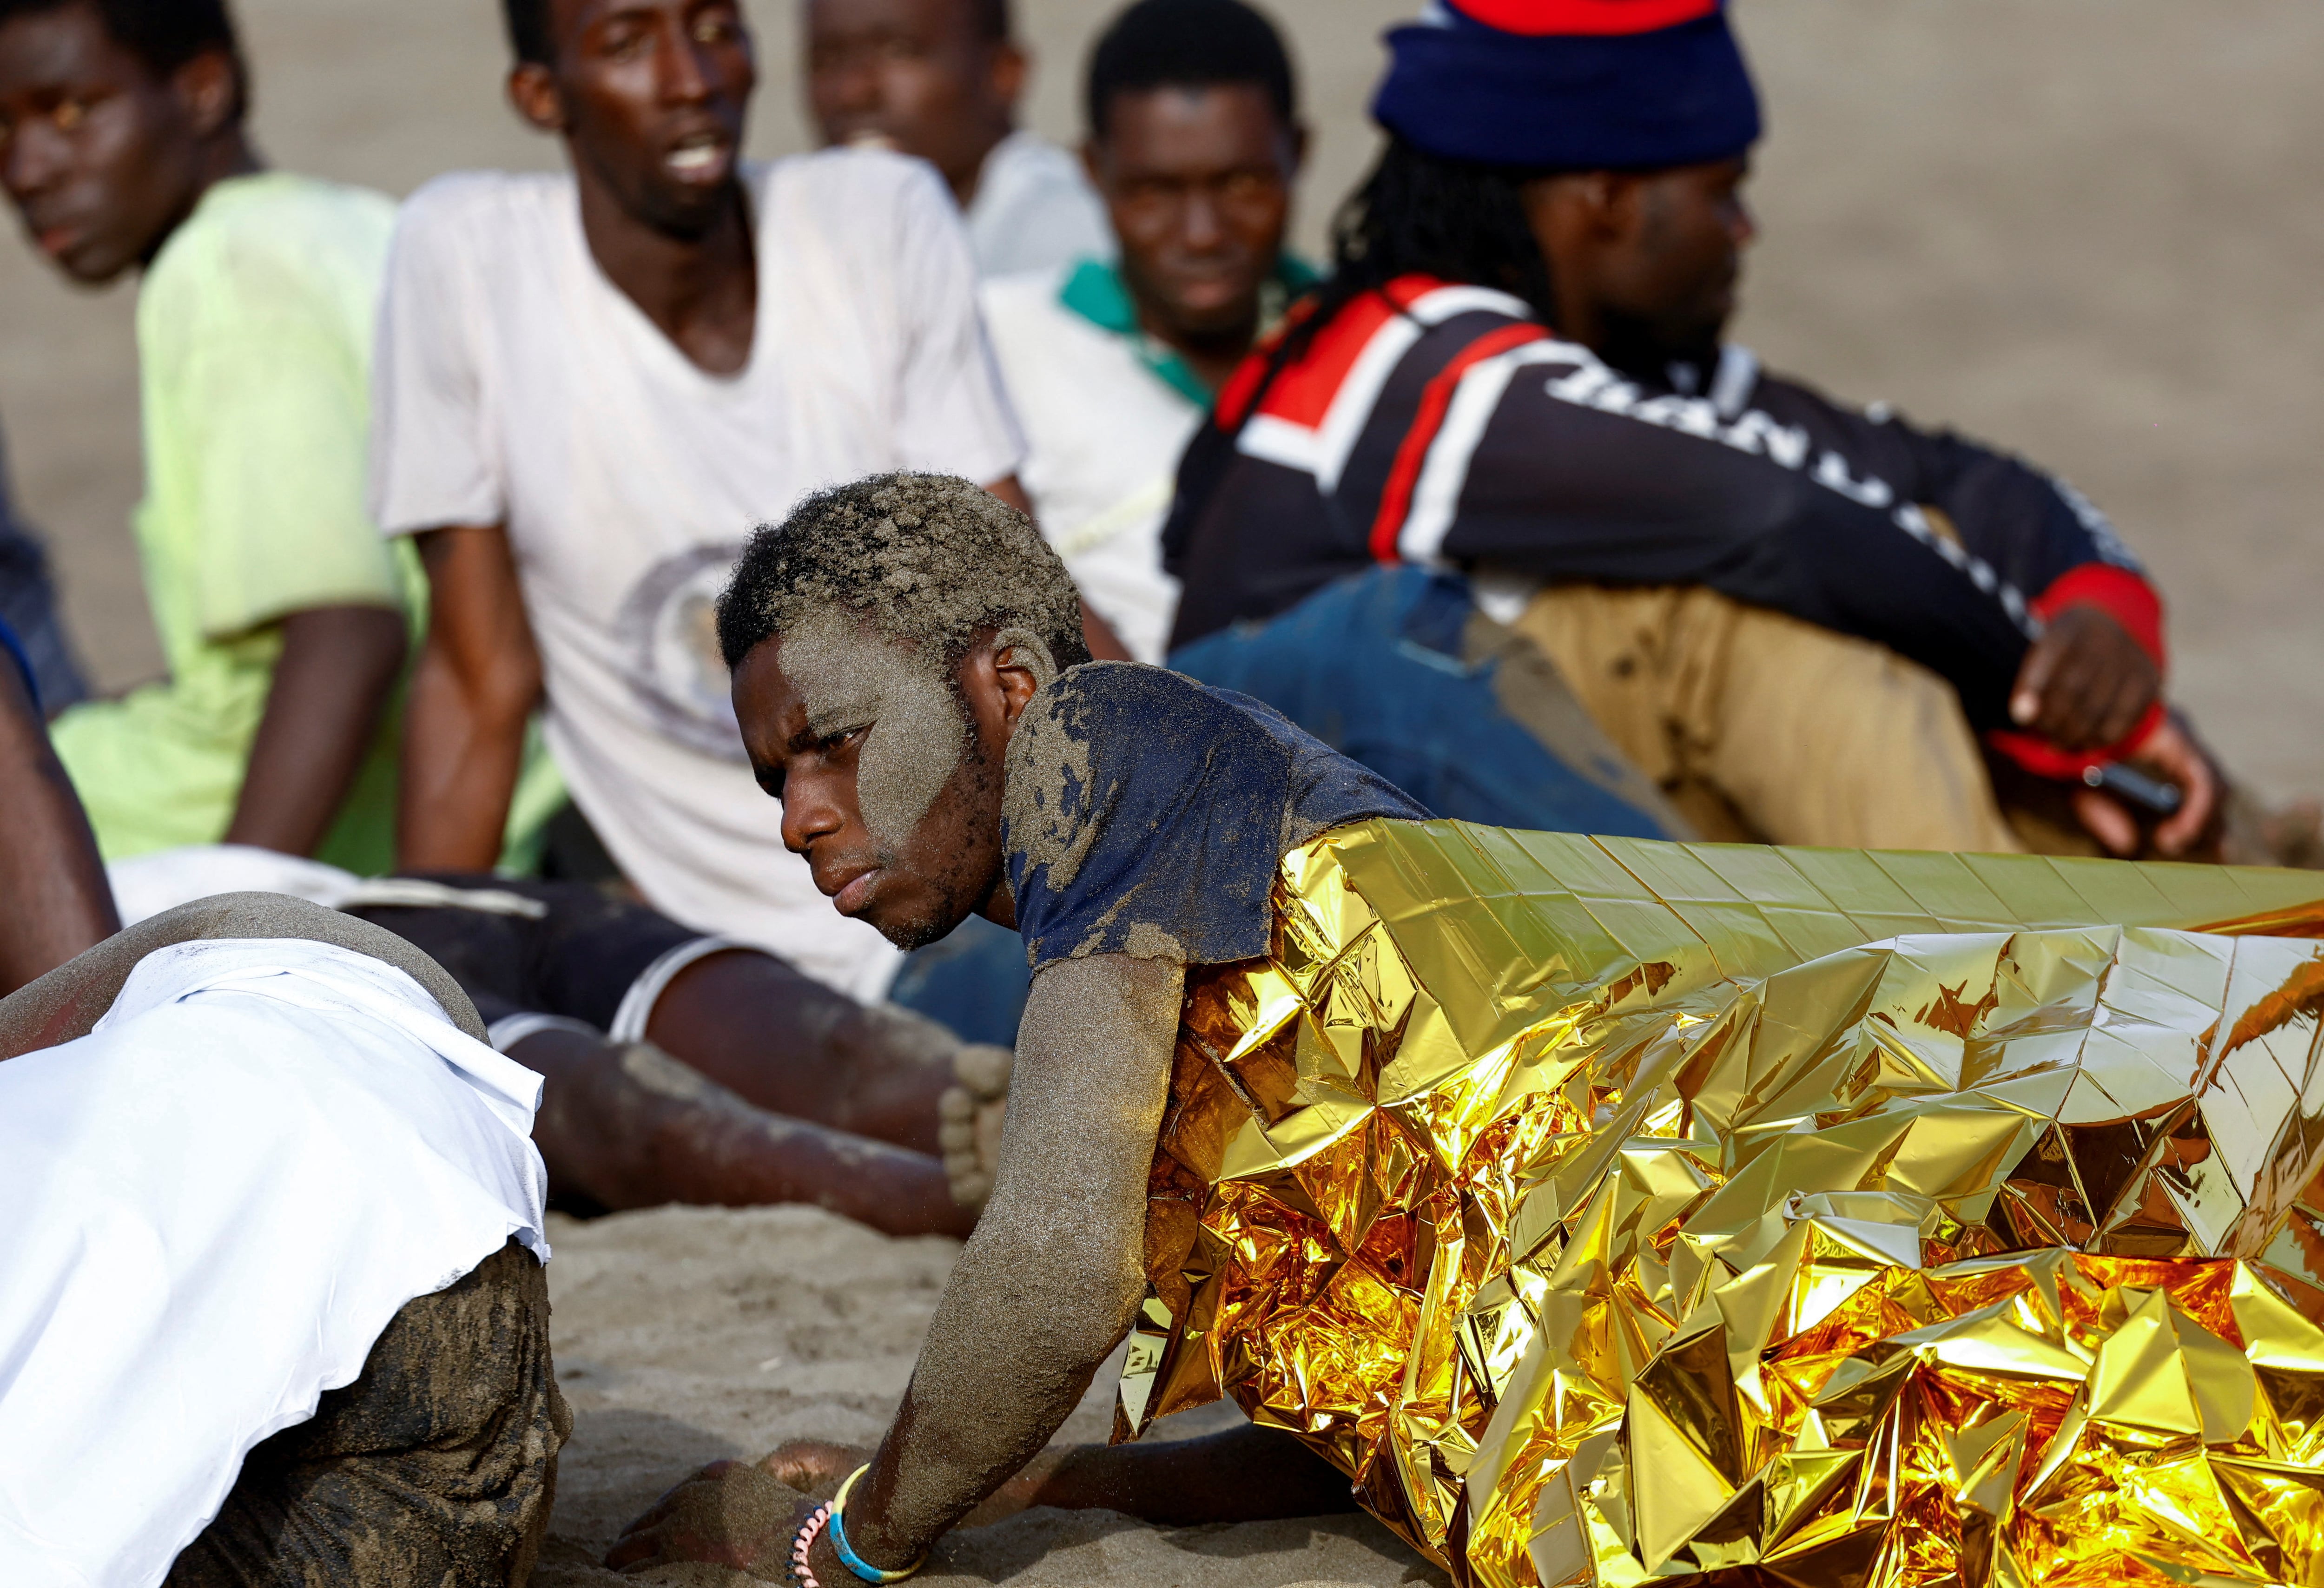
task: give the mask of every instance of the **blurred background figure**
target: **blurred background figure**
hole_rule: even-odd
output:
[[[472,873],[492,869],[516,789],[527,725],[537,706],[573,799],[639,896],[692,931],[750,944],[855,997],[878,999],[894,975],[899,956],[869,928],[835,919],[803,863],[788,853],[742,754],[707,614],[749,526],[819,484],[896,466],[945,469],[1013,494],[1022,441],[991,366],[974,301],[975,272],[955,208],[926,163],[853,146],[761,164],[741,154],[757,66],[742,12],[723,0],[506,0],[510,97],[529,125],[563,144],[569,169],[558,173],[461,172],[429,182],[401,210],[379,326],[373,499],[383,531],[416,540],[432,591],[429,627],[416,671],[402,766],[399,862],[409,871]]]
[[[1032,61],[1014,31],[1010,0],[802,0],[807,95],[825,143],[879,147],[917,156],[936,165],[963,210],[979,270],[987,276],[1035,269],[1109,253],[1111,243],[1098,203],[1069,153],[1016,124]]]
[[[2118,804],[2080,786],[2083,770],[2134,756],[2183,791],[2152,841],[2172,855],[2216,836],[2217,775],[2163,706],[2161,600],[2108,522],[2071,488],[1991,448],[1832,403],[1724,339],[1752,221],[1739,194],[1761,127],[1757,97],[1718,0],[1637,14],[1611,5],[1449,3],[1392,35],[1395,62],[1374,104],[1389,144],[1338,223],[1333,274],[1274,355],[1252,360],[1189,454],[1165,551],[1187,585],[1175,644],[1299,611],[1374,563],[1413,562],[1476,574],[1482,605],[1555,660],[1601,728],[1712,837],[1898,849],[2139,848],[2142,833]],[[1970,727],[2033,774],[2069,783],[2089,836],[2002,824]],[[1175,655],[1211,677],[1246,635]]]
[[[1161,661],[1177,598],[1176,584],[1162,569],[1159,535],[1179,457],[1223,381],[1314,274],[1285,249],[1293,194],[1305,149],[1289,56],[1273,25],[1241,0],[1141,0],[1119,16],[1094,45],[1086,77],[1084,163],[1106,205],[1114,247],[1036,272],[987,282],[982,295],[989,332],[1028,443],[1022,476],[1038,522],[1082,591],[1139,661]]]
[[[96,285],[140,271],[137,324],[147,489],[133,523],[171,677],[121,698],[73,706],[52,731],[108,859],[218,840],[326,858],[359,872],[384,870],[392,851],[393,734],[383,722],[400,678],[419,589],[410,556],[382,543],[363,507],[372,326],[392,208],[380,194],[264,168],[244,129],[249,78],[222,0],[10,0],[0,7],[0,125],[7,191],[40,252],[75,282]]]

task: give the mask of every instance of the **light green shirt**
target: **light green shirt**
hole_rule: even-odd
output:
[[[415,644],[424,623],[425,583],[409,543],[383,540],[365,512],[372,336],[396,208],[383,195],[295,175],[266,172],[213,186],[154,259],[140,290],[136,321],[147,493],[133,521],[149,600],[171,676],[121,698],[73,707],[53,725],[56,747],[84,799],[106,859],[219,839],[231,821],[281,648],[280,620],[304,609],[355,604],[399,607],[412,618]],[[392,863],[396,722],[387,723],[318,858],[367,874]]]

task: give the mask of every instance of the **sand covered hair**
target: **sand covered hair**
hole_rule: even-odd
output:
[[[1061,669],[1088,660],[1079,598],[1068,573],[1028,517],[968,481],[953,476],[897,472],[872,476],[809,496],[779,524],[762,525],[752,534],[717,605],[717,634],[724,660],[733,668],[761,642],[793,629],[812,614],[837,608],[861,614],[877,630],[952,667],[985,633],[1018,627],[1046,642]]]

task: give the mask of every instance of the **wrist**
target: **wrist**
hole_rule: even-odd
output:
[[[855,1471],[841,1486],[832,1503],[825,1537],[850,1580],[873,1583],[899,1583],[913,1574],[926,1563],[926,1550],[914,1548],[914,1541],[894,1539],[860,1503],[851,1528],[846,1519],[848,1502],[871,1469],[868,1463]]]
[[[2052,622],[2070,607],[2086,605],[2105,614],[2122,627],[2159,668],[2167,668],[2167,652],[2163,631],[2164,616],[2159,595],[2141,575],[2110,564],[2092,563],[2077,566],[2058,577],[2028,605],[2035,616]]]

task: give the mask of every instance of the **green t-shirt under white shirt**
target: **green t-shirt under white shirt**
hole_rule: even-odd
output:
[[[77,706],[56,721],[52,734],[109,859],[219,839],[232,818],[281,645],[281,619],[321,606],[374,605],[404,610],[420,635],[426,586],[409,545],[382,540],[366,512],[370,365],[374,320],[396,208],[385,196],[285,172],[229,179],[210,189],[154,259],[140,289],[136,322],[147,494],[133,519],[149,601],[171,676],[119,699]],[[318,858],[368,874],[392,863],[396,723],[386,723]]]

